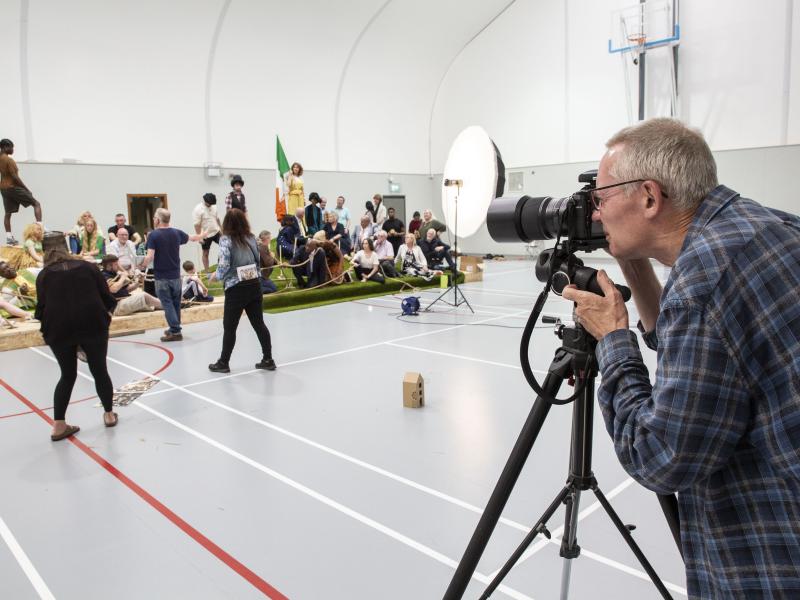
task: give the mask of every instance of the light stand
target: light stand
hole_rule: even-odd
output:
[[[434,300],[423,310],[429,311],[433,305],[440,301],[448,305],[456,308],[465,303],[470,310],[474,315],[474,311],[460,287],[458,281],[459,272],[457,267],[459,254],[458,253],[458,203],[460,190],[464,182],[459,179],[451,180],[445,179],[444,186],[456,186],[455,203],[455,220],[454,233],[455,237],[454,248],[454,265],[452,271],[452,276],[450,285]],[[453,295],[453,301],[451,302],[444,298],[452,291]]]

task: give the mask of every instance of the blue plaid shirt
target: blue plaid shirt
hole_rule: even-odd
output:
[[[647,346],[658,351],[655,384],[651,385],[634,333],[622,329],[603,337],[596,349],[602,376],[598,401],[620,462],[633,478],[656,493],[678,493],[682,539],[689,595],[694,598],[800,598],[800,297],[800,218],[766,208],[719,185],[700,204],[662,294],[655,331],[645,335]]]

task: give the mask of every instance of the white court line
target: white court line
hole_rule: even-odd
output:
[[[399,348],[439,355],[450,357],[458,359],[472,361],[512,369],[521,370],[520,366],[493,361],[467,356],[417,347],[389,342],[387,342],[386,345]],[[537,373],[547,375],[547,372],[535,371]]]
[[[133,405],[217,449],[241,462],[355,520],[455,570],[458,565],[457,561],[359,512],[344,505],[321,493],[306,486],[227,446],[140,402],[134,402]],[[502,584],[498,589],[515,600],[533,600],[532,598]],[[488,584],[492,579],[476,571],[472,577],[481,583]],[[146,374],[146,372],[109,357],[109,360],[135,371]],[[92,377],[78,370],[78,375],[94,382]],[[36,349],[30,349],[55,362],[55,359]],[[162,380],[162,382],[181,390],[181,387]],[[199,396],[192,391],[183,390],[194,396]]]
[[[581,555],[643,580],[651,581],[649,575],[644,571],[624,564],[596,553],[592,552],[581,546]],[[561,545],[561,537],[564,532],[564,524],[551,531],[552,538],[548,539],[544,537],[526,551],[515,564],[515,568],[542,549],[550,544]],[[605,495],[607,500],[611,500],[634,483],[633,478],[627,478]],[[579,512],[577,520],[579,522],[598,510],[603,506],[596,499],[592,504]],[[687,589],[662,579],[665,587],[684,596],[688,596]],[[489,575],[492,580],[498,575],[500,568]]]
[[[286,367],[367,349],[373,348],[395,342],[403,341],[450,331],[464,327],[473,326],[510,317],[525,315],[528,311],[517,311],[467,323],[457,324],[411,335],[378,342],[297,360],[278,363],[278,367]],[[184,389],[204,384],[242,376],[257,372],[260,369],[251,369],[241,372],[212,378],[180,386],[173,384],[168,384],[178,389]],[[141,397],[156,395],[170,391],[170,389],[144,393]]]
[[[0,516],[0,536],[5,542],[28,579],[42,600],[55,600],[55,597],[50,590],[28,557],[3,519]]]
[[[421,314],[454,315],[452,316],[468,316],[471,314],[465,311],[457,312],[453,309],[449,311],[431,311],[429,312],[421,311]],[[512,311],[517,311],[518,309],[514,307],[510,307],[494,305],[487,305],[477,304],[470,302],[471,306],[480,308],[499,309],[504,309]],[[371,301],[377,300],[387,302],[396,302],[396,299],[391,299],[383,297],[375,297],[367,299]],[[503,314],[510,315],[513,313],[508,313],[488,312],[484,310],[473,311],[477,314],[488,314],[499,315]]]
[[[483,514],[483,509],[459,499],[351,456],[234,408],[197,393],[187,388],[162,379],[161,382],[171,387],[169,391],[178,390],[224,410],[334,456],[427,494],[479,515]],[[530,530],[530,527],[501,516],[498,522],[527,534]],[[630,485],[634,481],[629,478],[606,495],[609,501]],[[600,507],[600,503],[596,501],[579,513],[578,522]],[[145,371],[108,356],[109,361],[113,362],[143,375],[150,375]],[[548,540],[543,540],[535,545],[521,558],[521,562],[548,544]],[[56,359],[35,348],[29,349],[52,361]],[[563,525],[553,530],[553,536],[559,536],[563,531]],[[313,357],[287,364],[293,364],[320,357]],[[79,375],[93,381],[92,378],[79,371]],[[488,576],[487,583],[495,577],[497,572]],[[394,345],[394,342],[382,342],[378,345]],[[640,572],[640,576],[647,577],[646,573]]]
[[[527,549],[514,566],[516,567],[548,545],[552,540],[544,537],[535,544]],[[635,481],[631,478],[627,478],[608,493],[605,498],[609,501],[626,489]],[[579,522],[600,508],[601,504],[597,500],[590,505],[579,512],[577,520]],[[552,538],[559,538],[564,533],[564,526],[563,524],[551,530]],[[493,579],[501,569],[499,568],[489,575]],[[646,573],[641,573],[646,577]],[[558,543],[560,544],[560,538]]]
[[[486,273],[484,270],[484,277],[492,277],[505,275],[515,273],[527,271],[533,271],[535,268],[535,262],[530,267],[505,271]]]

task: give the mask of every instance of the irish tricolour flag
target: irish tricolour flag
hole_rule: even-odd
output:
[[[285,195],[286,193],[284,177],[289,170],[289,165],[282,147],[278,136],[276,136],[276,172],[275,205],[275,210],[276,218],[280,224],[287,211]]]

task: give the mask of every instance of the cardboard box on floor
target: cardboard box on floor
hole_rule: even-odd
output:
[[[479,281],[483,281],[483,275],[484,265],[483,258],[479,256],[467,256],[463,255],[459,257],[460,264],[459,269],[465,273],[465,283]]]
[[[403,379],[403,403],[404,407],[415,408],[419,408],[424,406],[424,380],[420,373],[412,372],[407,372]]]

